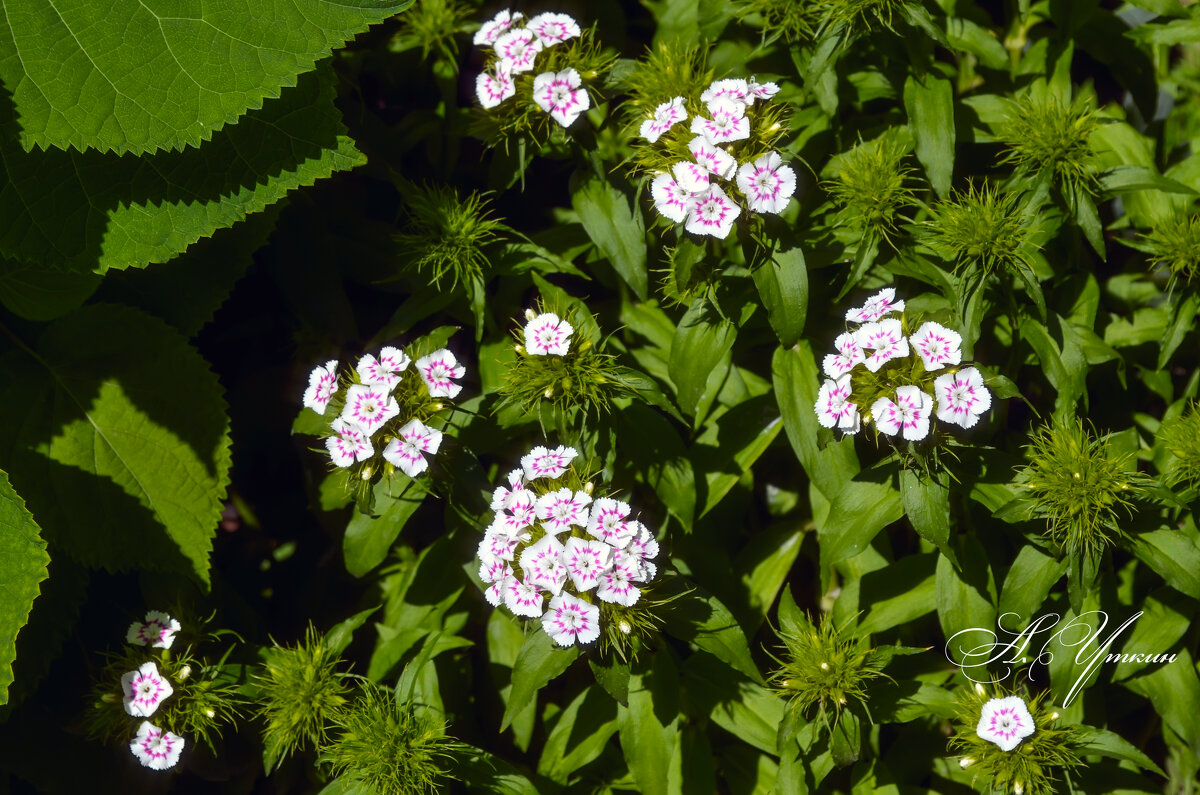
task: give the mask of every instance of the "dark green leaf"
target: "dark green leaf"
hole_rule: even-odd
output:
[[[7,703],[9,687],[13,680],[12,664],[16,656],[16,640],[18,632],[26,625],[34,602],[40,593],[39,584],[47,577],[49,561],[45,543],[40,536],[40,530],[18,494],[12,489],[6,473],[0,470],[0,580],[3,584],[4,598],[0,603],[0,705]]]
[[[646,262],[645,227],[640,210],[613,184],[598,178],[591,178],[574,193],[572,199],[573,205],[588,235],[638,297],[643,300],[647,298],[648,282]]]
[[[908,75],[904,87],[904,105],[909,118],[909,126],[915,142],[916,155],[924,167],[929,180],[939,196],[945,197],[949,192],[954,166],[955,129],[953,88],[951,82],[928,71],[922,76]]]

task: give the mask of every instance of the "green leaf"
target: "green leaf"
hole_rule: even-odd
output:
[[[859,480],[854,480],[846,483],[836,497],[831,499],[832,507],[826,520],[818,524],[818,534],[821,544],[821,560],[823,571],[828,571],[836,563],[855,556],[865,550],[880,531],[903,516],[904,510],[901,495],[891,484]]]
[[[954,167],[955,127],[954,122],[954,96],[951,82],[932,73],[927,73],[920,77],[910,74],[904,84],[904,103],[915,145],[915,153],[924,167],[930,183],[941,197],[945,197],[949,191]]]
[[[1146,190],[1158,190],[1171,193],[1195,195],[1196,191],[1184,184],[1163,176],[1153,169],[1146,166],[1132,165],[1118,165],[1107,169],[1099,175],[1100,186],[1108,193],[1122,193]]]
[[[1173,662],[1154,667],[1149,673],[1145,673],[1124,682],[1126,687],[1149,698],[1155,710],[1166,724],[1192,748],[1200,747],[1200,714],[1194,706],[1200,703],[1200,681],[1193,658],[1187,649],[1182,649]]]
[[[1036,612],[1045,600],[1054,584],[1060,580],[1067,568],[1067,560],[1058,560],[1045,554],[1034,546],[1026,544],[1022,546],[1004,579],[1000,594],[998,611],[1001,618],[1007,614],[1015,614],[1015,619],[1001,619],[1007,628],[1024,627],[1032,620]]]
[[[1006,69],[1010,63],[1007,51],[991,30],[964,18],[947,18],[947,37],[952,48],[974,54],[983,65],[991,69]]]
[[[807,311],[809,289],[807,269],[802,249],[798,247],[782,251],[776,251],[771,258],[753,271],[752,276],[760,297],[767,312],[769,323],[784,347],[790,347],[798,342],[803,332]]]
[[[343,551],[347,572],[356,577],[362,577],[382,562],[386,557],[396,539],[409,519],[424,502],[424,493],[414,496],[408,495],[403,497],[388,499],[377,498],[376,507],[383,507],[379,516],[373,516],[355,511],[347,526],[343,542]]]
[[[655,654],[648,666],[644,657],[631,675],[629,686],[629,706],[619,708],[619,735],[622,752],[640,792],[650,795],[667,795],[667,773],[678,739],[679,709],[678,705],[679,685],[678,673],[670,656],[666,654]]]
[[[957,633],[974,629],[992,630],[996,620],[996,593],[995,582],[983,546],[972,536],[963,535],[960,539],[962,566],[957,570],[944,555],[939,557],[936,569],[936,593],[939,621],[945,638],[950,641]],[[968,633],[965,644],[961,636],[953,646],[974,648],[977,644]],[[955,662],[962,662],[962,657],[956,657]],[[979,673],[971,677],[979,679]]]
[[[412,0],[346,0],[314,3],[297,0],[67,0],[8,0],[0,6],[0,80],[10,89],[21,124],[20,143],[25,150],[54,148],[141,153],[195,146],[297,82],[297,77],[357,34],[407,7]]]
[[[1123,658],[1127,654],[1165,655],[1186,633],[1196,612],[1196,602],[1171,589],[1163,588],[1146,597],[1140,606],[1143,614],[1133,626],[1129,636],[1121,648]],[[1114,668],[1111,677],[1112,682],[1123,680],[1145,668],[1148,662],[1131,659],[1122,659]]]
[[[289,191],[366,162],[344,131],[334,100],[334,77],[328,64],[303,76],[296,86],[216,135],[201,148],[164,152],[140,158],[95,152],[22,151],[15,140],[15,120],[0,98],[0,254],[11,259],[78,271],[107,271],[167,262],[199,240],[283,199]]]
[[[0,302],[15,315],[32,321],[48,321],[61,316],[77,308],[92,295],[100,284],[100,278],[95,274],[70,272],[12,260],[0,257]]]
[[[1190,293],[1180,298],[1173,306],[1171,320],[1163,334],[1158,360],[1158,369],[1164,369],[1175,352],[1183,342],[1188,332],[1192,330],[1197,314],[1200,309],[1200,297],[1194,293]]]
[[[1143,770],[1148,770],[1165,777],[1166,775],[1146,754],[1119,735],[1107,730],[1101,730],[1083,725],[1080,729],[1082,733],[1080,751],[1085,755],[1096,755],[1133,763]]]
[[[607,181],[593,177],[584,183],[572,196],[572,203],[586,232],[621,277],[641,300],[646,300],[648,288],[646,260],[645,227],[640,210],[617,188]]]
[[[762,682],[762,677],[752,658],[746,636],[733,615],[723,603],[699,585],[685,581],[681,578],[672,578],[664,580],[662,591],[664,599],[677,595],[663,610],[667,632],[677,638],[693,643],[757,682]]]
[[[869,610],[859,625],[858,630],[861,634],[877,633],[909,622],[934,610],[937,603],[936,566],[935,558],[939,561],[945,559],[935,553],[923,553],[907,556],[885,568],[870,572],[862,577],[859,597],[863,606],[869,606]],[[909,587],[897,593],[896,583],[910,583]]]
[[[618,730],[618,710],[613,700],[597,687],[585,688],[558,717],[546,740],[538,765],[538,774],[565,785],[571,774],[599,757],[608,741]]]
[[[900,472],[900,490],[904,511],[918,535],[932,543],[957,567],[959,563],[953,547],[949,542],[951,532],[948,488],[928,475],[923,476],[913,470],[905,469]]]
[[[513,666],[512,687],[499,730],[504,731],[516,716],[545,685],[566,671],[579,655],[579,649],[576,645],[568,648],[557,647],[551,637],[539,628],[526,638]]]
[[[1133,535],[1128,546],[1134,555],[1162,577],[1168,585],[1193,598],[1200,599],[1200,548],[1184,533],[1172,528]]]
[[[365,624],[367,619],[380,608],[377,606],[361,611],[330,628],[324,638],[333,654],[340,654],[350,645],[355,631]]]
[[[176,330],[136,309],[96,304],[49,324],[33,350],[13,350],[0,358],[7,377],[0,389],[0,406],[9,420],[0,425],[1,464],[36,515],[49,540],[80,561],[112,569],[151,568],[190,575],[207,585],[211,544],[222,511],[230,464],[228,426],[220,385],[204,361]]]
[[[770,754],[777,754],[779,728],[785,718],[785,705],[782,699],[769,689],[747,678],[710,654],[698,653],[688,658],[683,668],[685,690],[689,703],[689,714],[697,712],[708,715],[711,720],[742,741]]]
[[[4,598],[0,603],[0,705],[7,703],[9,687],[13,680],[12,664],[16,656],[16,636],[27,623],[34,601],[39,596],[39,585],[47,576],[49,557],[38,526],[19,495],[13,490],[6,473],[0,469],[0,580],[3,584]]]
[[[670,376],[677,388],[678,404],[685,413],[694,414],[705,391],[709,375],[723,357],[729,353],[736,338],[736,330],[727,319],[713,317],[709,303],[702,295],[694,301],[685,314],[676,330],[670,351],[669,370]]]

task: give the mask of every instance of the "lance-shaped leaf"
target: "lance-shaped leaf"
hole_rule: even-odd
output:
[[[0,704],[7,704],[9,687],[13,676],[11,667],[16,653],[16,635],[26,623],[34,600],[39,594],[39,583],[46,578],[49,561],[45,542],[41,539],[39,529],[20,496],[14,491],[4,471],[0,470],[0,584],[4,597],[0,602]]]

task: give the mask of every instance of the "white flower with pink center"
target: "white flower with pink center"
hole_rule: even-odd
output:
[[[570,463],[578,454],[574,448],[562,446],[552,450],[542,446],[537,446],[521,459],[521,464],[526,480],[531,481],[540,478],[554,479],[559,477],[566,472]]]
[[[693,134],[702,135],[714,146],[748,138],[750,133],[749,119],[744,116],[746,106],[738,101],[723,97],[714,100],[707,105],[712,119],[706,119],[699,116],[693,117],[690,130]]]
[[[424,381],[430,397],[456,397],[461,391],[462,387],[454,381],[465,376],[465,367],[459,364],[451,351],[443,348],[417,360],[417,370]]]
[[[850,377],[848,374],[834,380],[826,380],[819,390],[815,410],[820,426],[828,428],[836,428],[851,433],[857,433],[860,426],[860,417],[856,404],[850,402],[852,388],[850,382]]]
[[[532,70],[537,54],[543,50],[543,44],[532,31],[523,28],[509,30],[498,36],[494,43],[494,48],[509,73],[516,74]]]
[[[479,552],[480,566],[478,574],[481,581],[488,584],[497,582],[512,574],[510,562],[490,555],[483,548],[482,544]]]
[[[614,549],[612,560],[612,567],[626,569],[629,574],[629,579],[638,582],[647,582],[655,577],[656,567],[652,562],[624,549]]]
[[[474,36],[473,41],[474,46],[489,46],[494,44],[500,36],[509,30],[513,24],[523,17],[522,13],[508,10],[502,10],[493,19],[482,24]]]
[[[712,144],[702,136],[697,136],[689,142],[689,150],[696,162],[710,172],[724,179],[731,178],[737,169],[737,162],[730,154]]]
[[[487,529],[483,540],[480,545],[478,554],[481,559],[493,559],[511,562],[515,557],[517,548],[523,541],[528,539],[528,535],[522,536],[519,531],[515,532],[503,519],[502,515],[498,515],[496,520]]]
[[[914,385],[905,385],[897,388],[895,401],[885,397],[879,399],[872,405],[871,412],[877,427],[880,431],[890,436],[901,434],[905,440],[918,441],[928,436],[933,405],[933,398]]]
[[[588,520],[588,507],[592,498],[583,491],[573,491],[567,487],[553,492],[549,492],[536,499],[536,514],[548,534],[556,535],[567,530],[572,526],[586,527]]]
[[[413,418],[400,429],[398,437],[391,440],[383,450],[383,457],[410,477],[415,477],[429,468],[424,454],[436,454],[443,436],[442,432],[428,427],[417,418]]]
[[[910,344],[924,363],[926,371],[936,371],[946,365],[958,365],[961,361],[961,336],[956,332],[931,321],[923,324],[909,339]]]
[[[632,583],[638,573],[635,568],[628,565],[619,566],[613,565],[600,575],[597,590],[597,597],[603,601],[622,605],[628,607],[636,603],[640,596],[640,590]]]
[[[909,356],[909,343],[902,333],[901,322],[897,319],[885,319],[879,322],[867,323],[855,330],[855,340],[865,353],[870,352],[863,362],[869,371],[876,372],[888,361]]]
[[[835,346],[839,353],[825,355],[823,362],[823,370],[828,377],[835,380],[852,371],[855,366],[864,362],[866,357],[857,341],[854,333],[848,332],[838,336],[835,341]]]
[[[508,510],[504,515],[509,527],[514,528],[513,532],[518,532],[533,524],[536,519],[536,499],[531,492],[526,491],[518,494],[512,500]]]
[[[751,98],[763,100],[769,100],[775,96],[780,90],[778,85],[773,82],[759,83],[752,77],[749,81],[748,87]]]
[[[145,662],[136,670],[125,673],[121,678],[124,710],[130,715],[136,717],[148,717],[154,713],[161,703],[173,693],[173,689],[168,681],[160,675],[155,662]]]
[[[506,477],[507,487],[503,486],[497,487],[494,491],[490,508],[497,511],[508,509],[517,495],[529,495],[525,487],[524,471],[518,468],[509,472]]]
[[[334,464],[339,467],[348,467],[356,460],[361,461],[371,457],[375,452],[366,431],[356,424],[337,418],[331,424],[331,429],[335,435],[325,439],[325,443]]]
[[[737,173],[737,183],[739,190],[747,197],[749,209],[754,212],[778,214],[786,208],[796,188],[796,176],[794,170],[789,166],[782,164],[781,156],[776,152],[771,152],[750,163],[742,164]]]
[[[535,543],[524,548],[519,559],[519,565],[525,576],[526,583],[556,594],[560,592],[568,574],[561,560],[564,548],[554,535],[545,535]]]
[[[848,310],[845,319],[852,322],[867,323],[877,321],[890,313],[903,311],[905,304],[904,300],[894,301],[895,293],[895,288],[885,288],[866,301],[862,307]]]
[[[129,626],[126,636],[126,642],[134,645],[168,649],[173,645],[175,633],[181,629],[180,622],[163,611],[147,611],[144,622],[134,622]]]
[[[383,386],[389,391],[395,388],[401,379],[400,373],[407,368],[412,360],[404,352],[394,347],[388,346],[381,349],[378,359],[368,354],[360,358],[356,369],[360,380],[363,384]]]
[[[700,95],[700,100],[706,104],[710,104],[719,99],[725,99],[747,104],[753,101],[750,85],[745,79],[730,78],[715,81]]]
[[[303,396],[303,405],[323,415],[332,396],[338,389],[336,370],[338,364],[337,360],[330,360],[323,366],[318,366],[310,373],[308,386]]]
[[[629,542],[624,547],[625,551],[639,558],[646,559],[657,557],[659,551],[659,544],[649,529],[639,522],[633,522],[636,526],[635,531]]]
[[[575,329],[565,320],[561,319],[554,313],[547,312],[536,316],[533,320],[529,321],[524,328],[525,349],[531,355],[553,355],[564,356],[569,352],[570,338]]]
[[[570,126],[582,112],[590,108],[590,99],[585,88],[581,88],[581,79],[578,71],[573,68],[568,68],[558,73],[548,72],[540,74],[535,78],[533,86],[533,101],[564,128]]]
[[[695,200],[692,194],[680,186],[670,174],[661,173],[652,180],[651,193],[655,207],[661,215],[677,223],[683,222],[695,205]]]
[[[630,507],[627,503],[610,498],[604,497],[595,500],[591,508],[586,530],[590,535],[615,547],[622,548],[633,538],[637,531],[637,523],[624,521],[630,512]]]
[[[143,721],[129,747],[142,766],[157,770],[165,770],[175,766],[185,745],[184,738],[153,725],[148,721]]]
[[[386,422],[399,414],[399,407],[395,399],[389,395],[389,389],[378,385],[362,385],[351,385],[347,391],[346,402],[340,419],[358,426],[371,436]]]
[[[544,47],[548,48],[572,38],[580,36],[581,31],[577,22],[570,16],[560,13],[543,13],[531,18],[527,24],[527,28],[535,34]]]
[[[640,136],[652,143],[677,123],[687,119],[688,114],[684,107],[684,97],[676,97],[666,102],[658,105],[652,117],[644,121],[640,128]]]
[[[502,577],[491,584],[485,591],[485,598],[492,607],[497,607],[504,602],[504,595],[508,587],[515,578],[510,567],[506,566]]]
[[[476,79],[476,91],[478,100],[481,106],[486,109],[494,108],[509,98],[515,95],[515,84],[506,62],[499,62],[495,74],[485,71],[480,73]]]
[[[533,618],[541,617],[543,611],[543,593],[533,585],[521,582],[512,577],[504,589],[504,603],[513,614]]]
[[[1025,738],[1033,734],[1035,730],[1034,721],[1023,699],[1017,696],[992,699],[983,705],[976,732],[979,737],[995,744],[1006,752],[1012,751]]]
[[[547,611],[542,617],[543,628],[558,645],[565,646],[590,643],[599,637],[599,608],[567,593],[562,593],[552,598]]]
[[[695,196],[696,204],[688,216],[685,229],[693,234],[708,235],[723,239],[727,237],[736,219],[742,210],[716,185],[712,185],[708,192]]]
[[[959,425],[965,428],[972,428],[978,421],[980,416],[992,407],[992,396],[984,385],[982,375],[975,367],[967,367],[952,373],[943,374],[935,379],[934,388],[938,400],[937,419]]]
[[[611,566],[612,547],[598,540],[587,539],[571,536],[566,542],[562,558],[568,574],[577,591],[584,592],[597,586],[601,573]]]
[[[675,164],[672,168],[672,172],[679,187],[691,194],[703,193],[709,189],[710,185],[709,171],[704,165],[694,162],[682,161]]]

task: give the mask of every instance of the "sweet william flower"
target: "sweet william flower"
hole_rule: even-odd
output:
[[[148,717],[154,713],[162,702],[173,694],[173,689],[168,681],[160,675],[155,662],[145,662],[136,670],[125,673],[121,678],[124,710],[130,715],[136,717]]]
[[[748,80],[735,78],[716,80],[699,96],[702,102],[710,104],[719,99],[726,99],[748,104],[752,103],[753,97]]]
[[[877,400],[872,406],[872,415],[878,429],[885,434],[893,436],[899,433],[905,440],[918,441],[928,436],[933,405],[933,398],[914,385],[897,386],[895,402],[885,397]]]
[[[474,35],[473,42],[474,46],[492,46],[500,36],[509,31],[513,24],[524,16],[520,13],[506,9],[497,13],[493,19],[482,24],[480,28]]]
[[[691,194],[698,194],[707,191],[710,186],[709,170],[702,164],[694,162],[682,161],[675,164],[672,168],[672,173],[679,187]],[[697,203],[700,197],[694,197]]]
[[[750,130],[749,119],[745,117],[745,105],[738,101],[724,97],[712,101],[707,105],[712,119],[707,119],[697,116],[692,119],[691,132],[704,137],[715,146],[749,138]]]
[[[525,487],[524,470],[516,469],[509,472],[506,477],[508,487],[500,486],[494,490],[490,508],[495,511],[506,510],[511,506],[517,495],[525,495],[529,494]]]
[[[629,607],[637,602],[641,592],[632,582],[638,577],[638,570],[630,561],[619,565],[614,564],[600,575],[596,593],[600,600]]]
[[[428,427],[417,418],[413,418],[400,429],[398,437],[390,441],[383,451],[383,457],[410,477],[415,477],[426,470],[428,466],[424,453],[433,454],[437,452],[443,436],[442,432]]]
[[[540,617],[543,612],[543,593],[536,587],[512,578],[507,584],[504,591],[504,604],[513,614],[534,618]]]
[[[143,766],[156,770],[164,770],[173,767],[177,764],[185,744],[184,738],[153,725],[148,721],[143,721],[129,747],[133,754]]]
[[[688,114],[684,107],[684,97],[676,97],[657,106],[652,117],[643,122],[639,131],[641,137],[652,143],[657,141],[661,136],[677,123],[687,119]]]
[[[480,73],[476,80],[476,92],[479,103],[483,108],[488,109],[494,108],[509,98],[515,95],[515,84],[507,63],[502,61],[498,64],[494,74],[486,71]]]
[[[876,321],[893,312],[903,312],[905,305],[905,301],[895,301],[895,288],[885,288],[873,296],[861,307],[848,310],[845,319],[852,322],[867,323]]]
[[[400,413],[396,399],[389,395],[389,389],[379,385],[351,385],[347,390],[346,402],[341,417],[343,421],[353,423],[365,431],[368,437],[373,435],[383,424]]]
[[[827,428],[835,428],[856,434],[860,426],[860,418],[857,405],[850,402],[851,393],[850,376],[846,374],[835,380],[826,380],[819,390],[815,411],[820,425]]]
[[[878,322],[866,323],[855,331],[855,340],[864,351],[870,351],[863,362],[869,371],[876,372],[887,362],[893,359],[906,357],[909,353],[909,344],[907,338],[903,335],[900,319],[885,319]]]
[[[578,71],[573,68],[568,68],[558,73],[548,72],[540,74],[535,78],[533,86],[533,101],[563,127],[569,127],[581,113],[590,107],[590,100],[586,90],[581,87],[581,79]]]
[[[626,552],[643,560],[656,557],[659,552],[659,546],[657,540],[647,527],[639,522],[635,522],[636,527],[632,537],[624,548]]]
[[[835,380],[851,372],[855,366],[865,361],[865,355],[853,332],[847,332],[838,336],[835,341],[835,347],[839,353],[825,355],[823,362],[823,370],[828,377]]]
[[[561,593],[552,598],[547,611],[542,617],[543,628],[558,645],[569,646],[576,643],[583,644],[595,641],[599,636],[599,608],[567,593]]]
[[[1033,734],[1035,730],[1033,719],[1023,699],[1018,696],[1011,696],[1004,698],[993,698],[983,705],[976,732],[979,737],[995,744],[1006,752],[1012,751],[1025,738]]]
[[[498,36],[494,43],[494,49],[507,69],[512,74],[518,74],[532,70],[537,54],[542,51],[543,45],[533,32],[527,29],[522,28],[509,30]]]
[[[386,346],[381,350],[378,358],[368,354],[360,358],[356,368],[360,380],[363,384],[383,386],[389,391],[395,388],[401,378],[400,373],[407,368],[411,361],[410,357],[402,351],[394,347]]]
[[[461,392],[462,386],[454,382],[465,375],[465,367],[459,364],[451,351],[443,348],[417,360],[416,367],[427,388],[430,397],[455,397]]]
[[[683,222],[694,207],[696,202],[692,194],[679,185],[670,174],[661,173],[655,177],[651,185],[651,194],[655,207],[661,215],[677,223]]]
[[[990,393],[984,385],[982,375],[975,367],[966,367],[954,373],[943,374],[935,379],[934,388],[938,401],[937,416],[939,420],[956,424],[964,428],[972,428],[978,421],[979,417],[991,407],[992,399]]]
[[[759,84],[753,76],[749,81],[748,86],[750,98],[764,100],[768,100],[774,97],[780,90],[777,84],[773,82],[767,82]]]
[[[540,478],[554,479],[565,473],[570,463],[579,453],[573,448],[562,446],[552,450],[542,446],[537,446],[521,459],[521,464],[526,480],[530,481]]]
[[[336,369],[338,364],[337,360],[330,360],[323,366],[318,366],[310,373],[308,386],[303,396],[303,405],[323,415],[332,395],[338,391]]]
[[[548,534],[556,535],[570,529],[572,525],[586,527],[588,520],[588,507],[592,498],[583,491],[573,491],[567,487],[543,495],[536,500],[536,514]]]
[[[610,498],[604,497],[595,500],[592,506],[586,530],[591,535],[599,540],[618,548],[623,548],[637,532],[637,523],[624,521],[630,512],[630,507],[627,503]]]
[[[337,418],[331,424],[331,429],[335,435],[325,439],[326,446],[335,465],[339,467],[348,467],[356,460],[360,461],[365,460],[374,454],[374,449],[366,431],[356,424]]]
[[[724,179],[730,178],[737,170],[737,162],[730,154],[712,144],[702,136],[697,136],[689,142],[689,150],[696,162],[710,172]]]
[[[525,350],[531,355],[554,355],[563,356],[568,354],[573,327],[565,320],[560,319],[556,314],[547,312],[539,315],[527,323],[524,329]]]
[[[723,239],[727,237],[736,219],[740,214],[741,210],[724,192],[718,185],[711,185],[708,191],[695,197],[695,205],[687,217],[685,229],[693,234],[708,235]]]
[[[519,560],[519,565],[525,576],[526,583],[557,594],[561,591],[568,574],[561,560],[564,547],[555,536],[547,534],[533,544],[522,550]]]
[[[771,152],[750,163],[743,164],[737,171],[737,186],[747,198],[749,209],[754,212],[779,214],[787,206],[796,189],[796,178],[794,170],[789,166],[782,164],[781,156],[776,152]]]
[[[535,34],[543,47],[548,48],[572,38],[580,36],[581,30],[576,20],[566,14],[549,12],[534,16],[527,22],[527,28]]]
[[[571,536],[565,543],[562,560],[568,575],[577,591],[582,592],[590,590],[598,585],[601,573],[610,567],[613,548],[601,541]]]
[[[910,344],[924,364],[926,371],[936,371],[946,365],[958,365],[962,359],[961,345],[962,339],[960,334],[931,321],[923,324],[909,339]]]
[[[173,645],[175,633],[181,629],[180,623],[165,612],[159,611],[147,611],[144,622],[133,622],[129,627],[126,634],[126,641],[130,644],[155,648],[169,649]]]

